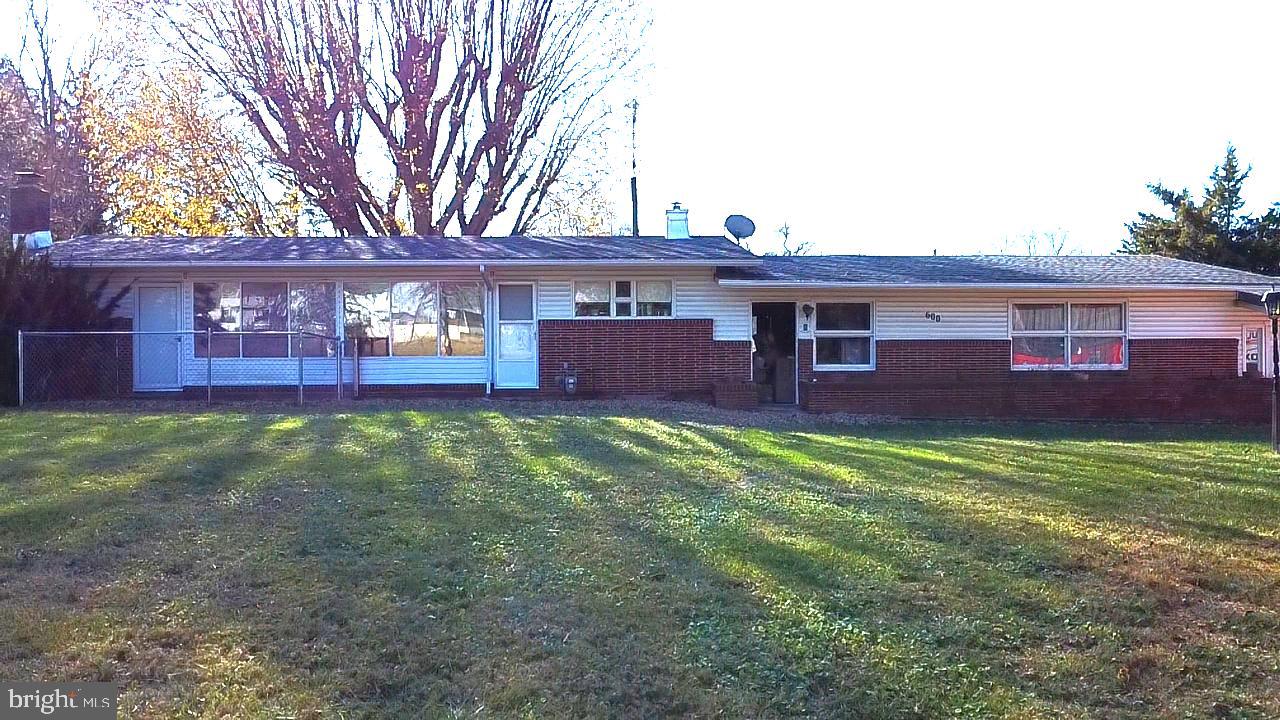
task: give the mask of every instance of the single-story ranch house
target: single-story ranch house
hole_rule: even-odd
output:
[[[170,392],[203,387],[211,370],[215,386],[257,387],[292,381],[279,368],[297,351],[281,338],[222,333],[304,330],[346,339],[345,343],[315,341],[305,354],[307,382],[334,384],[337,373],[358,375],[361,393],[442,393],[561,396],[566,375],[576,378],[578,396],[707,397],[721,404],[794,403],[808,410],[901,415],[1258,420],[1267,417],[1268,321],[1257,299],[1276,278],[1160,257],[856,256],[761,257],[722,237],[689,237],[686,210],[668,211],[668,234],[660,237],[79,237],[52,245],[52,261],[133,286],[120,312],[138,330],[212,330],[212,342],[191,333],[159,352],[137,353],[133,392]]]

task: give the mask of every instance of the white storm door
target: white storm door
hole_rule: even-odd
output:
[[[534,283],[498,283],[497,288],[497,353],[495,363],[495,387],[518,389],[538,388],[536,298]]]
[[[176,332],[179,328],[179,292],[177,286],[138,286],[136,290],[136,330],[134,348],[134,389],[140,391],[176,390],[181,388],[180,373],[181,334]]]

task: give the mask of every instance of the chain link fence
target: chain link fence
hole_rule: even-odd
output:
[[[354,394],[357,389],[352,357],[344,357],[343,339],[306,332],[216,332],[206,331],[20,331],[18,337],[18,404],[67,401],[120,400],[174,397],[205,401],[275,399],[296,401],[340,399]]]

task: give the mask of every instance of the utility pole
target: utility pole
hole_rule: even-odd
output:
[[[638,100],[633,98],[626,106],[632,110],[631,117],[631,167],[632,171],[630,183],[632,211],[632,237],[639,237],[638,218],[638,196],[637,173],[636,140],[636,130],[638,107]]]

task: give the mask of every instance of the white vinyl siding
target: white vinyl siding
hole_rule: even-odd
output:
[[[750,336],[750,296],[720,288],[709,269],[674,268],[651,270],[550,270],[523,272],[506,269],[497,277],[501,280],[529,279],[538,281],[538,315],[540,319],[574,319],[573,286],[574,281],[626,279],[638,282],[649,280],[668,280],[672,282],[673,317],[679,319],[709,319],[713,321],[713,337],[717,340],[748,340]]]
[[[708,305],[716,307],[717,339],[749,339],[751,302],[802,302],[875,301],[875,333],[877,340],[1007,340],[1009,336],[1009,302],[1127,302],[1128,339],[1195,338],[1240,338],[1242,326],[1255,324],[1266,319],[1261,312],[1235,303],[1235,290],[1203,291],[1136,290],[1111,292],[1084,291],[894,290],[826,290],[721,288],[721,296],[707,298]]]

